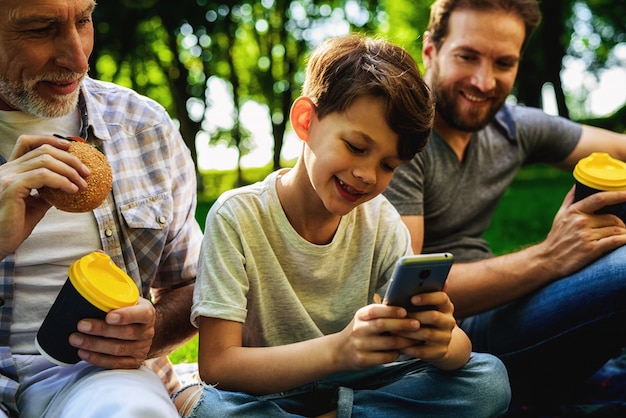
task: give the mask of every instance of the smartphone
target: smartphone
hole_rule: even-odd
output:
[[[387,305],[404,307],[408,312],[413,312],[436,309],[434,306],[416,306],[412,304],[410,300],[413,295],[430,292],[441,291],[443,288],[454,259],[452,253],[433,253],[431,254],[421,254],[401,257],[397,262],[386,292],[383,301]]]

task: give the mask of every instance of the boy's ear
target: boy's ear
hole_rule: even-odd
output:
[[[292,105],[290,115],[290,122],[295,132],[301,140],[308,141],[311,121],[314,116],[315,107],[312,101],[308,97],[301,96],[296,99]]]

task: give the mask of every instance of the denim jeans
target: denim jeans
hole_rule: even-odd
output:
[[[461,326],[471,338],[474,351],[493,353],[506,364],[509,374],[513,397],[512,404],[549,403],[562,398],[577,385],[589,377],[626,345],[626,246],[614,251],[574,274],[550,284],[510,304],[463,320]]]
[[[485,418],[497,416],[507,410],[510,400],[510,390],[506,371],[503,365],[495,356],[473,353],[470,361],[461,369],[453,371],[443,371],[421,360],[410,360],[378,366],[359,372],[344,372],[331,375],[323,379],[287,392],[257,397],[243,393],[223,391],[208,385],[203,385],[200,398],[187,418],[228,417],[312,417],[337,409],[337,417],[374,417],[378,418],[425,417],[444,417]]]

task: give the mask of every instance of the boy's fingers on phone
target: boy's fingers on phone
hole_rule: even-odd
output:
[[[385,334],[390,335],[401,335],[405,333],[411,333],[416,331],[421,328],[421,323],[419,320],[407,318],[401,319],[390,319],[386,320],[385,325]]]
[[[447,294],[443,292],[439,291],[440,292],[434,292],[426,293],[415,295],[411,298],[411,303],[417,306],[428,306],[442,312],[450,312],[453,310],[453,306]]]
[[[393,350],[398,351],[403,350],[415,344],[415,340],[408,336],[387,332],[371,339],[372,343],[372,348],[378,351],[391,351]],[[406,334],[411,334],[407,332]]]
[[[387,318],[405,318],[407,314],[406,310],[400,307],[390,306],[382,304],[378,304],[374,303],[366,306],[358,310],[355,315],[355,319],[362,321],[374,321]]]
[[[453,315],[436,311],[425,311],[416,315],[414,318],[420,322],[421,326],[419,330],[417,330],[417,334],[411,337],[419,340],[423,340],[431,338],[433,332],[443,332],[446,336],[455,327],[456,321]]]

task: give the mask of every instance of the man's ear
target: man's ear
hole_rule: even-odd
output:
[[[292,105],[290,113],[290,121],[293,129],[299,138],[304,141],[308,141],[311,121],[314,116],[315,106],[311,100],[307,97],[301,96],[296,99]]]
[[[434,44],[431,37],[428,31],[424,35],[424,39],[422,47],[422,61],[426,69],[430,68],[433,59],[433,54],[436,53]]]

